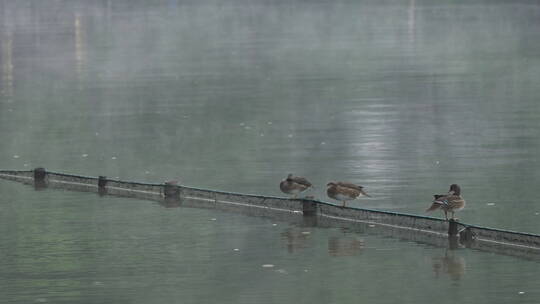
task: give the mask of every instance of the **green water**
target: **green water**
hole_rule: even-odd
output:
[[[540,6],[534,1],[455,1],[443,4],[430,1],[245,1],[18,1],[0,0],[0,169],[29,169],[39,166],[70,173],[153,182],[176,179],[189,186],[280,196],[278,181],[290,172],[308,177],[317,187],[311,194],[326,201],[324,185],[331,180],[346,180],[364,185],[372,196],[350,205],[423,214],[433,194],[447,191],[449,183],[460,183],[467,206],[458,216],[467,223],[540,234],[540,207],[536,195],[540,179]],[[395,303],[397,298],[405,303],[538,303],[540,296],[539,262],[467,250],[451,250],[337,229],[318,228],[218,212],[184,208],[166,209],[156,203],[50,190],[42,191],[0,180],[0,303],[292,303]]]

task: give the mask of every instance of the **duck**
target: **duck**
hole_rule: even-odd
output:
[[[431,206],[425,211],[428,212],[434,211],[438,209],[442,209],[444,211],[446,220],[448,220],[448,212],[451,212],[451,220],[458,220],[454,218],[456,212],[461,210],[466,206],[466,202],[461,196],[461,190],[460,186],[456,184],[452,184],[447,194],[439,195],[441,194],[435,194],[434,199]]]
[[[342,208],[346,206],[346,202],[363,196],[370,197],[363,189],[365,187],[348,182],[329,182],[327,185],[327,194],[330,198],[343,202]]]
[[[293,198],[296,198],[298,194],[312,187],[312,185],[307,179],[303,177],[295,176],[292,174],[288,174],[287,178],[286,178],[280,182],[280,190],[284,193],[288,194],[293,195]]]

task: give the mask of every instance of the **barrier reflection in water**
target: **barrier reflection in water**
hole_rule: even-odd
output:
[[[354,256],[359,255],[364,247],[364,243],[363,241],[351,236],[352,237],[332,237],[328,239],[328,251],[329,255],[337,257],[342,256]]]

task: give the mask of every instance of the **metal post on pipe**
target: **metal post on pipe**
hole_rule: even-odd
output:
[[[103,195],[107,194],[107,190],[106,186],[108,181],[106,176],[99,176],[98,179],[98,191],[99,195],[103,196]]]
[[[46,176],[47,178],[47,173],[45,169],[46,168],[40,167],[33,169],[34,185],[34,187],[37,189],[41,189],[46,187],[47,185]]]
[[[447,222],[449,223],[448,230],[448,236],[450,237],[454,237],[458,236],[458,221],[455,220],[455,219],[451,219]]]
[[[306,216],[313,216],[317,215],[317,209],[318,211],[317,205],[315,202],[311,201],[304,200],[303,202],[302,200],[302,205],[303,215]]]
[[[163,186],[164,187],[164,191],[163,191],[165,199],[169,199],[178,200],[180,199],[180,189],[177,181],[166,181]]]
[[[455,249],[459,248],[459,239],[458,226],[458,222],[454,219],[450,219],[448,222],[448,234],[449,248],[451,249]]]

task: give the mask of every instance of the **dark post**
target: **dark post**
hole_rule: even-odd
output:
[[[45,169],[41,167],[34,169],[34,184],[35,188],[39,189],[40,188],[45,188],[46,186],[46,179],[47,173]]]
[[[46,174],[47,174],[45,169],[41,167],[34,169],[34,181],[37,182],[45,182],[45,180]]]
[[[107,177],[105,176],[99,176],[98,181],[98,187],[101,188],[105,188],[105,187],[107,183]]]
[[[449,249],[454,250],[459,248],[459,240],[458,238],[454,236],[450,236],[448,239]]]
[[[449,222],[448,233],[449,237],[453,237],[458,236],[458,223],[456,220],[452,219],[450,219]]]
[[[105,195],[107,192],[106,186],[107,182],[107,177],[105,176],[99,176],[98,181],[98,193],[101,195]]]
[[[461,243],[467,247],[470,247],[474,241],[475,234],[474,233],[471,229],[472,228],[468,227],[459,232],[460,240]]]
[[[303,214],[305,216],[313,216],[317,214],[317,203],[316,203],[312,201],[304,200],[303,202],[302,200]]]
[[[180,189],[176,181],[166,181],[164,185],[164,195],[166,199],[180,199]]]

